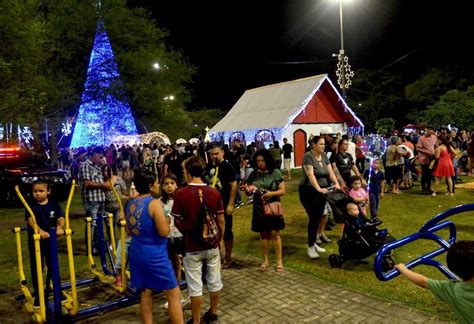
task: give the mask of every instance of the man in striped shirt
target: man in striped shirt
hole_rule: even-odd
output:
[[[83,205],[86,213],[86,217],[92,217],[92,233],[93,237],[92,242],[92,250],[93,254],[97,254],[98,232],[97,234],[96,225],[98,211],[103,212],[106,197],[105,190],[110,190],[110,184],[104,182],[100,167],[104,162],[104,151],[102,147],[95,147],[89,154],[88,159],[81,164],[79,173],[79,177],[81,184],[81,196]]]

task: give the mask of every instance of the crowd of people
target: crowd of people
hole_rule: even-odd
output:
[[[276,141],[266,148],[259,144],[244,145],[236,140],[228,146],[220,142],[212,142],[207,145],[128,145],[103,147],[95,146],[70,152],[65,149],[61,151],[61,159],[64,167],[69,167],[73,176],[80,183],[82,200],[87,215],[92,217],[94,234],[98,212],[106,211],[113,214],[116,221],[121,217],[118,203],[111,191],[113,187],[125,204],[125,216],[128,231],[127,246],[130,263],[131,285],[141,291],[141,313],[143,322],[152,323],[152,290],[163,290],[168,300],[166,307],[173,323],[183,323],[182,307],[190,302],[192,313],[189,323],[216,322],[220,293],[223,288],[221,270],[235,266],[232,255],[234,237],[233,228],[233,212],[244,204],[243,194],[248,195],[247,202],[253,204],[251,230],[259,234],[262,250],[262,263],[258,271],[267,271],[270,266],[269,250],[272,243],[276,259],[275,272],[283,272],[283,243],[280,233],[285,227],[284,215],[280,213],[269,217],[266,213],[264,205],[279,201],[285,193],[285,180],[291,180],[291,163],[293,148],[285,138],[283,147]],[[453,195],[460,171],[473,176],[474,160],[474,136],[441,130],[436,134],[432,128],[427,128],[423,134],[390,134],[385,152],[371,158],[367,168],[367,142],[360,136],[322,134],[311,137],[301,163],[303,170],[298,189],[300,201],[308,216],[307,235],[307,256],[314,260],[327,251],[321,246],[332,241],[325,235],[325,230],[331,229],[331,209],[325,196],[331,189],[345,191],[355,202],[348,210],[357,209],[357,214],[368,216],[367,206],[372,220],[378,220],[377,213],[380,198],[386,193],[399,194],[402,189],[412,186],[414,179],[420,178],[422,194],[436,195],[441,191],[440,179],[446,178],[446,195]],[[214,221],[219,233],[219,240],[205,246],[196,241],[196,235],[203,235],[201,214],[203,209],[208,210]],[[182,298],[178,286],[181,279],[181,266],[184,266],[189,299]],[[204,282],[209,289],[210,309],[201,317]],[[122,285],[120,273],[126,261],[117,259],[117,285]],[[97,237],[93,234],[92,251],[97,254]],[[401,265],[396,268],[407,273]],[[461,164],[464,155],[468,160]],[[281,172],[282,161],[285,172]]]
[[[97,216],[104,210],[113,214],[116,222],[120,216],[117,201],[111,191],[113,186],[120,198],[127,201],[125,205],[125,216],[127,223],[128,235],[126,244],[130,261],[131,285],[141,291],[141,308],[142,320],[146,323],[152,323],[152,290],[163,290],[168,300],[165,306],[169,312],[172,322],[183,323],[182,307],[190,303],[193,316],[189,321],[199,323],[202,300],[203,275],[210,295],[210,309],[202,316],[205,322],[217,321],[217,311],[219,296],[222,285],[220,274],[221,270],[232,266],[232,250],[233,242],[232,219],[237,189],[237,175],[231,163],[224,159],[224,148],[219,142],[207,146],[209,163],[199,156],[197,147],[186,156],[186,150],[180,155],[178,147],[169,148],[169,153],[163,157],[162,162],[151,155],[147,146],[143,147],[143,158],[134,160],[135,153],[126,154],[141,149],[125,146],[118,155],[115,166],[110,165],[106,154],[112,146],[105,150],[99,146],[77,151],[75,155],[81,160],[76,175],[81,187],[82,202],[87,215],[92,217],[92,254],[98,254]],[[193,239],[201,202],[200,198],[204,200],[212,215],[216,216],[221,239],[211,247],[202,247]],[[180,298],[179,284],[182,264],[184,266],[189,298]],[[121,275],[125,261],[120,259],[121,251],[117,251],[117,272],[116,285],[122,285]],[[134,165],[130,176],[126,170]],[[221,250],[225,251],[221,266]],[[203,182],[207,179],[212,187]],[[197,192],[201,192],[202,196],[198,197]],[[157,180],[161,178],[161,186]]]

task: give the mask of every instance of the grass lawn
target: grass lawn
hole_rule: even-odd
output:
[[[300,177],[300,173],[298,169],[293,176],[293,180],[285,182],[287,193],[282,200],[285,210],[286,227],[282,232],[284,263],[285,267],[306,273],[317,278],[372,295],[382,298],[402,302],[411,307],[433,314],[438,317],[454,319],[446,305],[433,297],[429,291],[422,289],[399,277],[387,282],[381,282],[375,277],[372,264],[364,265],[355,265],[350,262],[345,263],[341,269],[329,267],[328,256],[332,253],[338,253],[338,248],[336,242],[342,233],[339,227],[325,233],[334,242],[323,246],[328,250],[317,260],[312,260],[307,257],[306,252],[307,227],[308,219],[298,197],[298,181]],[[379,216],[384,222],[380,227],[389,229],[390,233],[397,238],[403,237],[416,232],[428,220],[440,212],[458,205],[473,202],[473,189],[457,189],[454,197],[447,196],[443,193],[435,197],[419,194],[419,187],[415,187],[399,195],[387,194],[382,198],[379,209]],[[235,236],[234,249],[241,253],[261,257],[260,246],[258,234],[250,232],[251,220],[251,206],[246,206],[234,213],[234,230]],[[394,252],[395,262],[407,262],[427,252],[434,250],[438,246],[430,242],[419,240]],[[456,225],[458,239],[474,239],[474,212],[452,216],[452,219]],[[441,279],[446,278],[437,270],[431,267],[421,266],[415,269],[428,276]],[[441,255],[441,260],[445,262],[445,255]],[[472,180],[464,178],[464,182]],[[370,257],[369,262],[374,258]]]
[[[455,319],[447,306],[433,297],[430,292],[417,287],[400,276],[388,282],[381,282],[375,276],[371,265],[357,265],[347,262],[339,269],[330,267],[327,259],[330,254],[338,252],[336,241],[342,235],[339,227],[326,233],[334,242],[323,246],[328,250],[317,260],[311,260],[306,256],[307,216],[299,200],[297,189],[300,176],[300,170],[293,170],[293,180],[286,182],[287,193],[283,198],[286,226],[282,233],[284,260],[285,268],[290,268],[329,282],[385,299],[401,302],[409,306],[432,314],[440,318],[451,320]],[[473,189],[457,189],[454,197],[446,196],[442,193],[436,197],[420,195],[418,185],[412,189],[403,191],[400,195],[387,194],[381,201],[379,216],[384,222],[380,227],[386,227],[394,237],[400,238],[416,232],[425,222],[440,212],[458,205],[473,202]],[[0,255],[0,263],[4,266],[0,267],[0,293],[14,293],[19,292],[18,266],[14,236],[11,232],[11,228],[24,225],[24,209],[0,209],[0,245],[3,251]],[[234,250],[242,254],[260,257],[260,246],[258,234],[250,231],[251,217],[251,206],[245,206],[234,212],[234,231],[235,237]],[[75,251],[75,265],[78,278],[89,277],[83,237],[84,230],[83,211],[77,189],[71,208],[71,226],[74,231],[73,244]],[[418,241],[395,251],[394,258],[396,262],[407,262],[435,248],[435,244],[425,241]],[[458,239],[467,239],[474,240],[474,213],[470,212],[451,217],[456,225]],[[64,279],[68,281],[65,240],[60,241],[60,262]],[[421,266],[415,270],[431,277],[442,279],[445,278],[437,269]],[[29,270],[26,242],[23,238],[23,248],[25,267],[28,278]],[[465,183],[474,179],[463,177]],[[444,262],[445,254],[439,257]]]

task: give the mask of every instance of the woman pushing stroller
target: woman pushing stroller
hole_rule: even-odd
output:
[[[330,164],[329,160],[324,152],[325,146],[325,141],[323,137],[319,136],[314,136],[310,141],[311,149],[304,154],[302,162],[303,171],[303,176],[299,184],[299,198],[308,216],[309,220],[307,229],[308,235],[308,245],[307,254],[311,259],[315,259],[319,258],[319,253],[323,253],[327,251],[316,243],[318,231],[324,211],[326,202],[326,195],[332,182],[335,188],[340,190],[339,184]]]

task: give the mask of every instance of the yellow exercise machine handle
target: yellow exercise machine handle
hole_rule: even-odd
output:
[[[122,266],[121,272],[122,282],[122,287],[119,287],[118,290],[123,293],[126,289],[126,273],[125,269],[126,261],[126,257],[125,244],[126,236],[125,229],[126,223],[124,215],[124,209],[121,198],[119,196],[114,186],[111,186],[111,189],[119,205],[119,211],[120,209],[119,215],[120,237],[121,254]],[[115,241],[113,241],[114,252],[115,250]],[[113,227],[112,230],[113,233]]]
[[[92,216],[91,218],[90,216],[85,218],[86,226],[87,247],[88,265],[89,263],[90,270],[92,270],[96,267],[95,264],[94,260],[92,256],[92,237],[91,233],[92,229]]]
[[[34,224],[33,228],[34,232],[33,237],[34,241],[36,264],[37,275],[38,289],[38,295],[40,308],[39,315],[35,312],[35,320],[39,322],[46,322],[46,311],[45,302],[43,278],[41,257],[40,240],[41,238],[34,214],[32,210],[24,198],[19,189],[18,185],[16,185],[15,190],[19,198],[32,218]],[[18,237],[16,242],[18,243]],[[31,294],[27,293],[29,294],[31,299]],[[18,244],[17,248],[18,250]]]
[[[89,269],[93,275],[95,275],[100,281],[104,283],[108,283],[110,281],[108,276],[98,270],[93,257],[92,252],[92,217],[89,216],[85,218],[86,224],[87,249],[87,256],[89,267]]]
[[[76,315],[78,312],[78,305],[77,294],[76,281],[74,259],[72,241],[72,231],[70,227],[69,213],[72,199],[74,194],[75,186],[75,180],[72,180],[71,187],[68,198],[66,207],[65,216],[65,231],[67,247],[68,261],[69,265],[70,279],[72,298],[72,308],[70,311],[70,315]]]
[[[32,297],[31,293],[26,284],[27,284],[26,278],[24,270],[21,241],[21,233],[22,229],[20,227],[16,227],[11,231],[15,234],[17,250],[18,264],[20,283],[21,290],[25,297],[26,301],[32,301]],[[28,312],[34,313],[33,302],[24,304]],[[36,319],[39,321],[39,314]]]
[[[110,231],[110,242],[112,250],[112,254],[115,259],[116,256],[116,243],[114,227],[114,218],[113,214],[109,213],[107,213],[107,219],[108,227]]]

